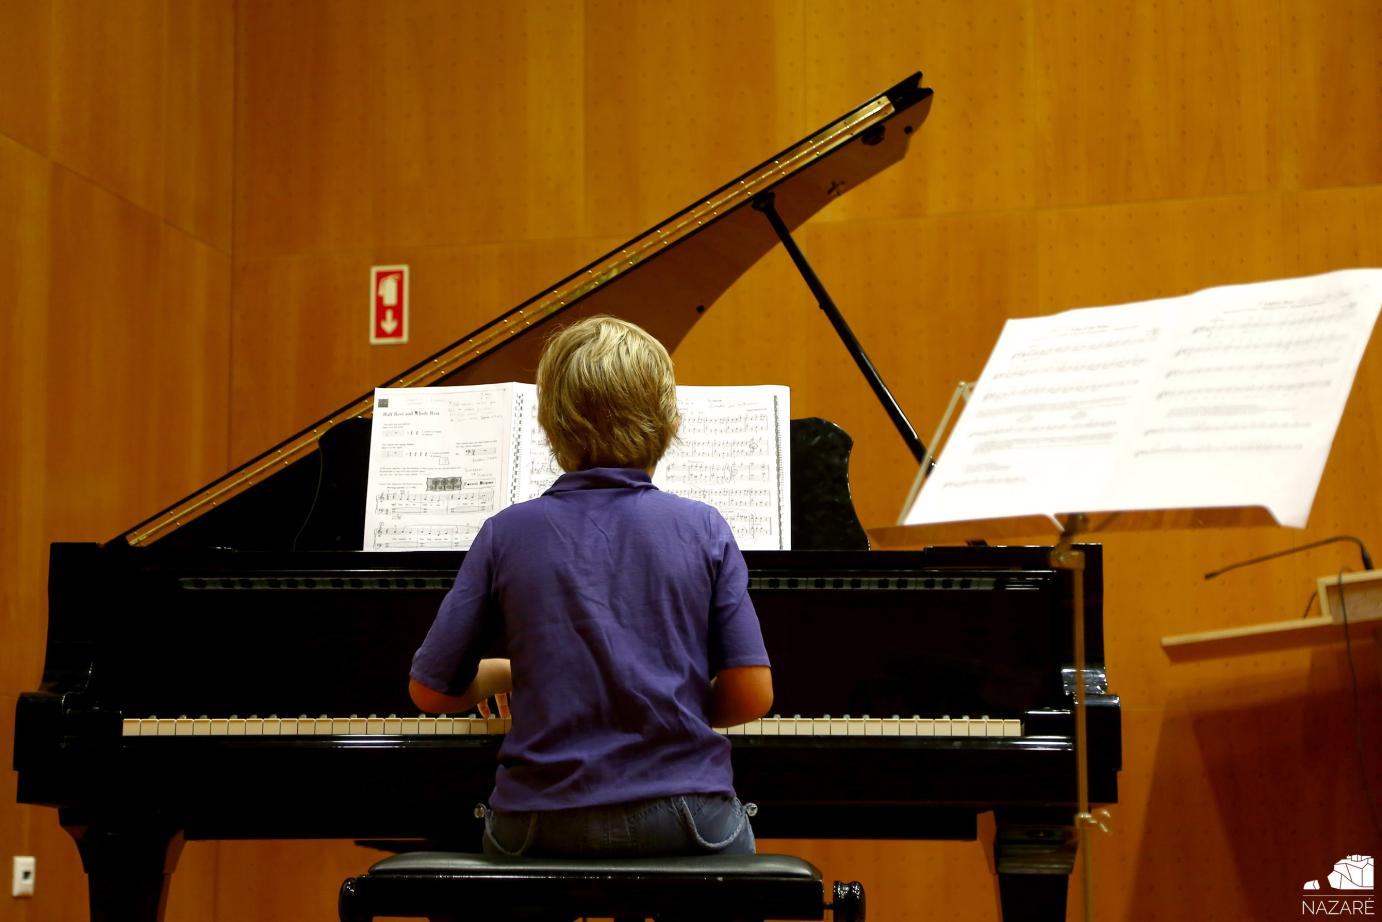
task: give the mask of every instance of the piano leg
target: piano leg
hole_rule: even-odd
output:
[[[161,922],[166,905],[169,883],[185,841],[180,830],[143,819],[122,818],[114,822],[101,818],[73,815],[62,809],[59,821],[76,842],[88,880],[90,922],[113,922],[117,920],[136,922]]]
[[[1062,922],[1066,917],[1066,898],[1069,878],[1075,863],[1077,840],[1073,822],[1073,812],[1007,812],[999,810],[995,816],[994,854],[998,879],[1002,922]]]

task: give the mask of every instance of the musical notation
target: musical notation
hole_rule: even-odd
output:
[[[790,461],[788,389],[774,386],[725,388],[686,386],[678,388],[678,405],[682,421],[680,431],[654,473],[654,483],[666,491],[696,499],[716,507],[726,519],[740,546],[746,549],[786,549],[790,547]]]
[[[1321,276],[1206,290],[1180,298],[1074,311],[1008,322],[937,467],[905,520],[916,524],[1063,512],[1266,506],[1281,524],[1303,526],[1355,372],[1382,303],[1382,270],[1348,270]]]
[[[484,385],[468,388],[379,389],[377,393],[370,454],[364,546],[368,550],[400,550],[424,548],[468,548],[483,521],[504,505],[514,412],[512,385]]]
[[[510,382],[498,385],[378,390],[372,437],[364,545],[374,550],[444,547],[467,548],[485,519],[507,505],[541,496],[562,473],[537,419],[535,386]],[[785,387],[685,387],[677,389],[682,424],[677,438],[655,470],[654,483],[661,489],[706,502],[720,510],[744,549],[788,549],[790,545],[790,492],[789,393]]]

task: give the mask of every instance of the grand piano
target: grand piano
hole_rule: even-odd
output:
[[[337,838],[469,848],[479,841],[471,809],[490,792],[502,720],[420,718],[406,698],[406,668],[463,556],[459,551],[367,552],[361,550],[372,391],[105,543],[60,543],[51,548],[47,650],[41,688],[18,700],[14,752],[19,802],[52,806],[78,846],[89,881],[91,919],[159,919],[181,846],[189,838]],[[1088,795],[1093,803],[1115,803],[1121,757],[1119,700],[1108,691],[1103,664],[1100,548],[1085,547],[1085,669],[1073,668],[1073,573],[1053,566],[1047,548],[959,546],[910,551],[871,551],[848,498],[848,435],[823,420],[793,421],[793,550],[748,552],[751,590],[775,666],[775,715],[731,732],[736,787],[756,805],[759,838],[975,839],[980,814],[993,813],[995,865],[1004,920],[1061,920],[1076,847],[1077,764],[1073,697],[1081,682],[1088,708]],[[383,385],[398,387],[531,380],[546,326],[598,312],[637,321],[672,349],[722,292],[772,247],[785,246],[914,453],[920,444],[790,234],[829,201],[904,157],[933,94],[915,74]]]

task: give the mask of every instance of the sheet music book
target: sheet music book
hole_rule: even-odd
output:
[[[520,382],[470,386],[376,389],[368,477],[364,550],[467,549],[484,521],[500,509],[541,495],[561,473],[536,417],[536,386]],[[662,490],[714,505],[725,517],[742,549],[791,549],[789,389],[780,385],[725,387],[678,386],[681,430],[656,469],[653,482]]]
[[[1382,304],[1382,269],[1356,269],[1303,278],[1208,289],[1182,297],[1068,312],[1007,323],[939,460],[901,524],[919,525],[1043,515],[1055,525],[1057,514],[1263,506],[1280,525],[1304,527],[1355,375]]]

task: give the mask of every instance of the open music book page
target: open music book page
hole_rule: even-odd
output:
[[[484,520],[507,505],[539,497],[561,473],[537,419],[535,385],[512,383],[447,387],[376,389],[369,465],[363,545],[364,550],[467,549]],[[655,471],[654,482],[660,489],[714,505],[725,517],[743,550],[791,548],[789,390],[781,385],[739,387],[678,387],[681,430]]]
[[[1355,375],[1382,304],[1382,269],[1357,269],[1304,278],[1207,289],[1183,297],[1079,310],[1007,323],[936,466],[901,524],[918,525],[1039,515],[1055,520],[1057,514],[1263,506],[1280,525],[1304,527]]]

